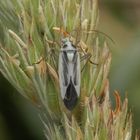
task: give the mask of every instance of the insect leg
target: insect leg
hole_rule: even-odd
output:
[[[51,41],[48,42],[47,40],[48,43],[52,45],[47,52],[46,54],[45,52],[45,56],[41,57],[38,61],[33,63],[33,64],[37,64],[41,63],[41,61],[45,60],[46,61],[50,61],[48,62],[52,63],[53,66],[56,72],[57,72],[57,65],[56,63],[58,58],[57,54],[55,52],[55,47],[54,49],[55,42]],[[58,74],[59,73],[57,73],[57,74]]]
[[[91,64],[96,65],[98,65],[98,63],[93,62],[89,59],[93,56],[89,53],[85,54],[83,55],[85,56],[82,56],[80,61],[82,61],[86,59],[87,59],[87,60],[82,69],[81,68],[81,72],[82,72],[88,62],[88,60]]]
[[[58,54],[55,52],[57,52],[56,45],[60,46],[60,44],[58,42],[54,41],[53,41],[46,39],[47,42],[50,46],[48,52],[47,50],[47,54],[46,57],[47,55],[46,59],[47,61],[51,61],[53,66],[54,66],[54,68],[56,72],[58,71],[57,68],[57,63],[56,63],[58,58]],[[59,73],[57,73],[57,74],[58,74]]]
[[[57,59],[58,57],[55,53],[51,55],[53,64],[55,69],[58,75],[57,64],[56,65]]]
[[[45,57],[41,57],[41,59],[36,62],[33,63],[33,65],[36,64],[42,63],[40,62],[45,59]]]

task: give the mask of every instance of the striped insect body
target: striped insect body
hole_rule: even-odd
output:
[[[78,99],[78,98],[80,95],[80,72],[81,74],[80,65],[80,59],[79,54],[77,48],[74,47],[70,41],[69,38],[65,38],[63,39],[62,40],[62,47],[59,56],[59,80],[60,84],[61,96],[63,100],[64,104],[65,105],[67,109],[71,110],[76,106]]]

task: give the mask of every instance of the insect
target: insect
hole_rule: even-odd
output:
[[[99,65],[98,64],[91,61],[90,59],[92,55],[91,54],[87,52],[88,48],[86,44],[82,41],[79,42],[79,44],[80,48],[75,47],[69,38],[69,34],[62,29],[55,27],[53,29],[61,33],[66,37],[61,40],[62,45],[59,55],[58,72],[59,76],[60,90],[62,99],[64,103],[64,104],[68,110],[73,110],[77,103],[80,95],[80,84],[81,78],[80,80],[81,74],[80,61],[85,60],[83,59],[88,59],[89,62],[95,65]],[[80,58],[78,49],[82,50],[83,57]],[[70,37],[72,38],[71,39],[75,42],[75,38]],[[83,70],[84,66],[82,69]]]
[[[65,105],[68,108],[66,109],[72,110],[75,106],[77,104],[78,98],[80,94],[80,72],[81,74],[80,65],[80,59],[79,54],[77,49],[70,41],[68,37],[63,39],[62,40],[62,47],[60,51],[59,58],[59,68],[58,68],[60,87],[61,92],[61,96]]]

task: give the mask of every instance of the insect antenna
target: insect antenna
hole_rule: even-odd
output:
[[[111,40],[112,43],[115,44],[114,40],[108,35],[106,33],[96,30],[81,30],[79,31],[79,29],[76,29],[72,31],[77,33],[77,36],[79,32],[83,31],[83,33],[86,33],[87,35],[85,40],[84,41],[80,39],[82,38],[80,35],[78,42],[76,39],[76,42],[80,45],[79,49],[81,50],[84,55],[81,57],[81,61],[85,60],[86,58],[87,60],[84,65],[81,71],[83,71],[84,67],[86,66],[87,62],[91,62],[90,63],[97,66],[99,64],[94,62],[91,60],[91,58],[92,56],[90,52],[88,52],[88,46],[86,44],[89,33],[90,34],[96,33],[101,34],[108,38],[110,40]],[[84,44],[86,47],[86,49],[84,49],[82,45]],[[77,47],[77,44],[76,45]]]
[[[91,34],[95,32],[95,33],[103,35],[109,39],[114,45],[115,43],[115,41],[107,34],[101,31],[93,29],[94,30],[84,30],[83,29],[84,33]]]

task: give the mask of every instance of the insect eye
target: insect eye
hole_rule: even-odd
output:
[[[67,46],[68,45],[63,45],[63,48],[66,48]]]

